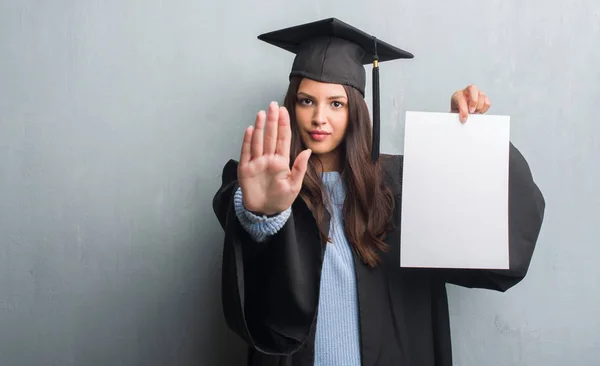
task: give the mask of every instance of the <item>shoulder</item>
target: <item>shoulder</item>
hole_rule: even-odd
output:
[[[237,180],[237,175],[238,161],[231,159],[224,165],[222,172],[222,184],[226,184],[233,181]]]
[[[380,158],[380,165],[384,176],[384,180],[388,187],[392,190],[394,194],[401,194],[402,181],[403,161],[403,155],[393,154],[381,154],[379,160]]]

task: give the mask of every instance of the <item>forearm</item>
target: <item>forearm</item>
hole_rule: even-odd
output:
[[[213,200],[213,209],[225,232],[223,247],[222,268],[222,299],[224,315],[229,327],[252,347],[264,353],[271,354],[289,355],[299,349],[310,332],[317,309],[322,249],[320,245],[306,245],[320,240],[319,233],[308,208],[300,199],[296,204],[294,211],[290,212],[282,227],[262,242],[256,241],[248,231],[243,227],[236,211],[236,193],[238,189],[235,162],[231,162],[224,168],[222,185]]]
[[[268,237],[276,234],[285,224],[289,218],[291,213],[291,207],[284,211],[273,216],[256,215],[245,208],[243,204],[243,194],[240,187],[238,187],[234,196],[234,205],[237,218],[242,226],[251,236],[256,242],[264,242]]]

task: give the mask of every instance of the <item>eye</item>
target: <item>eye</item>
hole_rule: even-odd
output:
[[[333,101],[332,104],[333,107],[336,108],[340,108],[344,106],[345,105],[341,102],[337,101]]]
[[[307,98],[302,98],[297,100],[299,104],[308,106],[312,105],[312,100],[311,100]]]

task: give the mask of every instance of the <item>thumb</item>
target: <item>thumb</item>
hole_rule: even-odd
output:
[[[301,186],[304,176],[307,170],[308,162],[312,152],[309,148],[300,153],[296,158],[293,165],[290,178],[291,180],[291,185],[295,188],[299,190]]]

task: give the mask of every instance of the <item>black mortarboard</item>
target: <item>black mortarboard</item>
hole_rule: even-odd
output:
[[[380,114],[379,81],[379,62],[405,58],[413,58],[412,54],[393,46],[339,20],[334,18],[330,18],[314,22],[287,28],[263,34],[257,37],[261,40],[296,54],[290,76],[301,76],[317,81],[351,86],[360,91],[364,97],[365,91],[366,77],[365,70],[363,65],[373,63],[373,133],[372,160],[377,161],[379,154]]]

